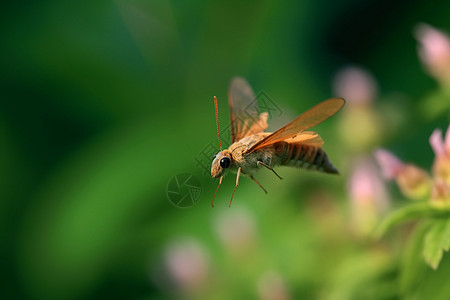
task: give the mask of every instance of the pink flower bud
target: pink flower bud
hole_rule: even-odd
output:
[[[385,178],[390,180],[394,178],[401,191],[406,197],[413,199],[420,199],[425,197],[428,195],[430,187],[430,179],[428,173],[416,166],[411,164],[407,164],[403,162],[387,150],[380,149],[375,152],[375,156]]]
[[[334,80],[334,90],[337,95],[346,99],[349,103],[356,104],[366,104],[372,101],[376,98],[377,88],[375,80],[371,74],[364,70],[360,68],[351,66],[343,69],[338,72]]]
[[[419,41],[420,45],[418,50],[420,58],[430,74],[443,84],[447,86],[450,82],[450,41],[447,35],[427,24],[419,24],[415,30],[415,38]]]
[[[450,155],[450,124],[449,127],[448,127],[446,132],[444,144],[445,144],[445,149],[448,155],[449,153]]]
[[[445,147],[444,142],[442,139],[442,131],[439,129],[435,129],[430,137],[429,142],[434,153],[436,157],[442,157],[446,155],[446,151]]]
[[[363,235],[368,234],[378,222],[378,218],[386,211],[389,205],[389,199],[383,182],[374,163],[368,158],[357,159],[351,176],[349,180],[349,193],[351,198],[353,222],[355,223],[355,228]]]
[[[175,242],[168,247],[165,253],[165,260],[168,273],[176,285],[179,290],[186,291],[192,291],[197,290],[205,284],[209,274],[209,260],[206,252],[200,244],[192,240],[181,240]]]
[[[404,163],[389,151],[383,149],[379,149],[375,151],[375,157],[381,169],[382,173],[385,178],[390,180],[396,178],[404,168]]]
[[[447,130],[445,137],[445,142],[442,138],[442,133],[440,129],[435,129],[430,137],[430,144],[432,148],[435,155],[435,159],[433,165],[433,174],[438,178],[444,179],[448,183],[450,184],[450,126]]]

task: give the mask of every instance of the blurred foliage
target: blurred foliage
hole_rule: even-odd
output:
[[[0,221],[2,269],[2,299],[319,299],[344,299],[449,298],[450,257],[445,251],[437,271],[425,265],[422,245],[432,225],[425,222],[400,226],[376,242],[368,234],[389,211],[406,205],[396,186],[380,186],[376,193],[369,182],[378,182],[378,172],[374,177],[372,151],[380,145],[424,168],[430,166],[434,157],[427,140],[434,129],[449,126],[449,93],[425,69],[419,58],[413,30],[421,21],[449,33],[450,29],[450,1],[355,1],[240,2],[236,1],[50,1],[8,2],[2,9],[0,21],[2,44],[0,48],[2,93],[0,104]],[[326,142],[324,148],[342,176],[333,176],[286,168],[277,169],[283,181],[262,170],[257,178],[270,193],[266,196],[250,179],[242,179],[230,209],[227,205],[235,182],[232,176],[225,178],[212,209],[210,204],[216,185],[195,160],[206,146],[217,141],[212,96],[217,95],[222,129],[227,127],[227,85],[235,75],[246,77],[257,93],[264,90],[284,113],[269,121],[274,130],[323,99],[338,95],[332,90],[334,76],[349,64],[363,67],[374,79],[378,88],[369,105],[348,105],[341,113],[316,128]],[[167,199],[166,188],[171,177],[184,171],[195,175],[201,182],[202,194],[198,204],[188,209],[175,208]]]

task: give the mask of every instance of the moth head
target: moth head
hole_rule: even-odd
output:
[[[213,178],[217,178],[223,175],[226,169],[228,169],[232,164],[232,159],[231,154],[228,150],[224,150],[224,151],[219,152],[214,156],[211,168],[211,175]]]

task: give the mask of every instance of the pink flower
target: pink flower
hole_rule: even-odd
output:
[[[431,26],[426,24],[419,24],[415,30],[415,38],[419,41],[420,45],[418,50],[420,58],[430,74],[443,84],[447,86],[450,84],[450,40],[447,35]]]
[[[387,150],[379,149],[375,151],[375,157],[380,167],[385,178],[389,180],[394,179],[402,192],[407,197],[413,199],[420,199],[429,195],[430,183],[430,178],[426,171],[414,165],[405,163]]]
[[[430,137],[429,141],[434,153],[437,157],[448,156],[450,156],[450,126],[449,126],[446,133],[445,138],[445,140],[442,139],[442,131],[439,129],[435,129]]]
[[[404,168],[405,164],[399,159],[394,155],[388,151],[383,149],[379,149],[375,151],[375,157],[378,163],[381,168],[382,173],[385,178],[391,180],[397,177],[401,172]]]
[[[435,159],[433,165],[433,172],[436,177],[444,179],[448,183],[450,184],[450,125],[445,136],[445,140],[442,139],[442,131],[439,129],[434,130],[429,140],[431,146],[435,155]]]
[[[348,186],[351,199],[353,220],[358,231],[363,234],[369,233],[373,228],[377,222],[380,215],[386,211],[389,205],[389,200],[384,183],[381,179],[375,164],[367,158],[356,159],[356,164],[350,177]]]
[[[377,86],[375,80],[371,74],[364,70],[358,67],[350,66],[339,71],[336,76],[334,80],[334,88],[336,95],[345,98],[349,103],[356,104],[366,104],[372,101],[376,98],[377,90]]]
[[[363,202],[372,201],[377,200],[384,208],[387,203],[386,197],[387,198],[385,191],[383,182],[381,180],[373,163],[367,160],[361,160],[356,166],[351,177],[350,184],[350,192],[351,196],[354,201]]]
[[[437,178],[434,183],[432,190],[431,199],[431,204],[436,207],[441,208],[450,208],[450,187],[447,183],[447,182],[440,178]]]
[[[201,288],[207,280],[209,275],[209,260],[206,252],[198,242],[191,240],[178,240],[169,245],[165,252],[165,261],[168,273],[176,285],[177,288],[183,291],[192,291]]]
[[[352,66],[341,69],[336,75],[333,82],[334,95],[347,99],[347,105],[342,113],[338,131],[341,136],[343,141],[352,151],[359,152],[365,152],[369,149],[378,144],[381,137],[380,124],[380,118],[377,112],[372,105],[377,96],[377,85],[373,76],[367,71],[361,68]]]
[[[254,219],[250,212],[243,210],[234,209],[234,210],[226,212],[218,216],[218,217],[215,221],[215,229],[220,239],[226,248],[231,254],[238,255],[247,252],[254,247],[256,231]]]

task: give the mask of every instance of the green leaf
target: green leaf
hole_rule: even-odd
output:
[[[444,116],[449,113],[450,108],[450,104],[448,92],[441,90],[437,90],[430,93],[419,105],[419,109],[427,120],[434,120],[440,117]]]
[[[404,251],[402,255],[402,267],[400,273],[400,290],[405,299],[413,299],[412,295],[415,293],[421,282],[426,278],[427,274],[430,270],[425,263],[423,259],[423,254],[424,237],[434,222],[430,220],[431,221],[421,221],[415,226],[404,247]]]
[[[436,270],[442,258],[443,252],[444,250],[447,251],[449,250],[450,242],[450,218],[445,220],[436,220],[426,235],[424,241],[424,248],[423,253],[426,261],[432,268]]]
[[[381,238],[388,230],[397,225],[408,221],[426,218],[435,218],[450,217],[450,210],[444,210],[436,208],[432,206],[427,202],[422,202],[409,205],[391,213],[378,227],[375,231],[374,236],[377,239]]]

